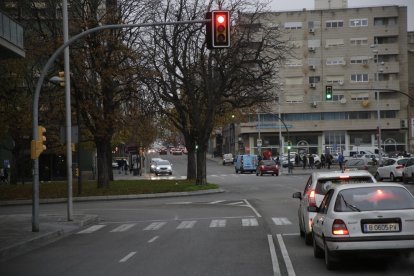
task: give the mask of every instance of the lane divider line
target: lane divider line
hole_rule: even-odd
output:
[[[135,252],[131,252],[119,261],[121,263],[125,262],[137,253]]]
[[[246,200],[248,199],[243,199],[243,200],[250,209],[255,213],[257,217],[261,218],[262,217],[258,211]]]
[[[273,275],[276,276],[280,276],[281,274],[279,264],[277,260],[277,256],[274,243],[273,240],[272,235],[269,234],[267,235],[268,239],[269,246],[271,257],[273,271]]]
[[[153,242],[159,238],[159,236],[156,236],[154,237],[148,241],[148,243],[152,243]]]
[[[296,275],[294,271],[292,263],[285,245],[281,234],[277,234],[277,237],[282,254],[287,270],[289,276],[294,276]]]

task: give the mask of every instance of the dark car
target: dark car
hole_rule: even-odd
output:
[[[256,169],[256,173],[257,177],[260,173],[261,177],[264,174],[270,174],[278,176],[279,174],[279,167],[275,161],[271,160],[261,160],[258,165]]]
[[[168,150],[166,148],[162,148],[159,150],[159,154],[162,155],[167,155],[168,154]]]

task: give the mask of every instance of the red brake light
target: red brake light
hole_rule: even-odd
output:
[[[349,235],[349,232],[343,220],[337,219],[335,219],[332,226],[332,234],[335,235]]]
[[[339,178],[342,179],[348,179],[351,177],[348,175],[340,175]]]
[[[312,190],[309,193],[309,206],[313,206],[316,207],[315,192],[316,191]]]

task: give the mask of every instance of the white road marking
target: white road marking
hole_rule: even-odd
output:
[[[144,231],[154,230],[158,230],[166,224],[166,222],[155,222],[153,223],[152,223],[145,228],[144,227]]]
[[[272,218],[273,222],[277,225],[287,225],[292,224],[288,219],[284,217],[279,218],[275,217],[277,218]]]
[[[193,228],[197,221],[182,221],[177,227],[176,229],[188,229]]]
[[[135,252],[131,252],[119,261],[121,263],[125,262],[137,253]]]
[[[298,236],[301,234],[299,233],[286,233],[281,235],[285,236]]]
[[[148,241],[148,243],[152,243],[153,242],[159,238],[159,236],[156,236],[154,237]]]
[[[269,234],[268,237],[269,248],[270,250],[272,263],[273,271],[273,275],[276,276],[280,276],[281,274],[279,264],[277,260],[277,256],[273,240],[272,235]]]
[[[218,200],[216,201],[211,202],[208,204],[215,204],[220,203],[226,201],[224,200]]]
[[[225,227],[226,225],[226,220],[212,220],[210,224],[210,228],[221,227]]]
[[[87,234],[92,233],[106,226],[107,225],[94,225],[90,227],[79,232],[76,233],[78,234]]]
[[[128,230],[136,225],[137,224],[124,224],[122,225],[121,225],[117,227],[111,231],[109,232],[123,232]]]
[[[260,218],[261,217],[262,217],[252,205],[250,205],[250,203],[245,199],[243,200],[249,208],[251,208],[256,215],[256,216]]]
[[[242,219],[242,226],[248,227],[249,226],[258,226],[258,222],[257,219],[253,218],[254,219]]]
[[[239,205],[244,203],[246,202],[240,201],[238,202],[229,203],[226,205]]]
[[[289,276],[294,276],[296,275],[294,271],[293,266],[291,262],[290,258],[285,245],[281,234],[277,234],[277,237],[282,254],[284,261],[286,265],[287,271]]]

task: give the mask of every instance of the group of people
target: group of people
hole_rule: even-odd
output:
[[[313,169],[316,167],[315,156],[312,154],[305,154],[301,156],[298,154],[295,155],[295,165],[299,167],[301,161],[303,169],[310,168],[308,169]],[[320,166],[319,163],[317,168],[325,168],[330,169],[333,163],[333,156],[330,154],[321,154],[320,159]],[[338,157],[338,163],[340,166],[341,171],[343,168],[344,159],[341,153]]]

